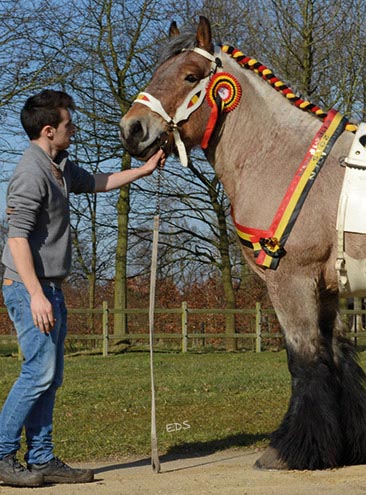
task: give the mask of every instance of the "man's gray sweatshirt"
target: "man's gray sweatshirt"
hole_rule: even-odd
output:
[[[7,237],[12,238],[18,237],[27,238],[32,252],[36,274],[42,282],[51,282],[59,286],[64,278],[68,275],[71,264],[71,244],[69,198],[70,192],[78,194],[88,192],[94,192],[95,184],[93,175],[69,160],[67,152],[60,152],[54,162],[36,143],[31,143],[16,168],[9,182],[7,193],[7,207],[9,231]],[[21,281],[7,242],[3,252],[2,261],[5,266],[4,278]]]

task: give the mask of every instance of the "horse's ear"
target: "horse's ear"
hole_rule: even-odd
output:
[[[169,39],[170,39],[174,37],[179,35],[180,33],[180,32],[177,25],[175,21],[172,21],[172,22],[169,29]]]
[[[197,39],[198,47],[203,49],[211,53],[213,52],[213,46],[212,41],[211,28],[209,20],[203,16],[199,16],[199,24],[197,30]]]

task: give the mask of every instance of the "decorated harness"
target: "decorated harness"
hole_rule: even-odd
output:
[[[281,258],[286,252],[284,247],[304,202],[335,141],[345,129],[353,132],[358,128],[335,110],[325,112],[315,105],[299,97],[274,75],[272,71],[254,59],[246,56],[238,50],[228,45],[222,45],[221,51],[228,54],[244,68],[254,71],[296,106],[304,111],[311,112],[324,121],[320,129],[314,138],[303,160],[297,170],[287,190],[268,230],[263,230],[249,227],[239,224],[235,219],[234,211],[232,211],[233,220],[240,240],[244,245],[253,249],[256,263],[265,268],[276,269]],[[213,55],[205,50],[198,48],[190,49],[207,59],[211,62],[210,73],[197,84],[177,109],[173,118],[167,113],[158,99],[146,92],[139,93],[134,103],[139,103],[145,105],[158,114],[169,124],[169,128],[173,135],[179,157],[183,166],[188,167],[188,158],[185,146],[180,136],[179,124],[187,120],[192,113],[200,107],[206,98],[211,108],[211,112],[201,144],[202,149],[207,149],[211,137],[221,113],[233,111],[240,102],[242,92],[240,84],[234,76],[222,70],[222,63],[219,50]]]
[[[198,109],[206,98],[212,108],[211,116],[207,125],[201,145],[203,149],[207,148],[212,133],[214,129],[220,112],[228,112],[234,109],[240,101],[241,93],[241,89],[240,85],[234,76],[221,71],[222,63],[218,52],[213,55],[204,50],[197,47],[190,50],[199,54],[207,59],[211,62],[211,70],[207,77],[200,80],[177,109],[174,117],[170,117],[163,107],[160,101],[152,95],[146,92],[140,92],[133,103],[140,103],[146,105],[154,112],[160,115],[169,125],[169,129],[173,134],[179,157],[183,166],[188,167],[188,158],[185,146],[180,136],[179,127],[180,123],[186,121],[193,112]]]

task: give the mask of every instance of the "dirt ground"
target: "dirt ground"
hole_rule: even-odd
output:
[[[39,488],[11,488],[0,484],[0,495],[125,495],[192,495],[267,495],[271,494],[282,495],[366,495],[366,466],[354,466],[334,470],[297,472],[259,471],[252,468],[253,464],[260,454],[253,451],[231,449],[204,456],[171,459],[160,457],[161,471],[158,475],[151,470],[150,459],[128,459],[119,463],[107,462],[94,465],[84,465],[84,467],[92,467],[95,471],[95,482],[88,484],[47,486]]]

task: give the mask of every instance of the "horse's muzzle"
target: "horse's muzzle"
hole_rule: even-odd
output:
[[[131,110],[121,119],[120,126],[120,137],[123,147],[134,157],[144,161],[148,159],[162,147],[167,155],[171,147],[170,140],[165,128],[161,126],[159,121],[156,122],[157,119],[146,117],[137,118],[130,115]]]

